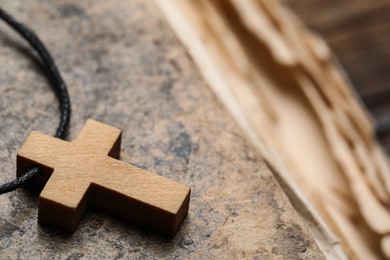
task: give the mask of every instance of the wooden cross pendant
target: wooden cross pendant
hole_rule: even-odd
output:
[[[17,175],[21,177],[30,167],[39,165],[44,172],[34,179],[34,184],[43,187],[39,200],[39,211],[38,218],[40,222],[56,226],[72,233],[76,230],[83,215],[88,207],[92,206],[129,221],[151,229],[169,236],[174,236],[188,212],[190,197],[190,188],[185,185],[127,164],[119,160],[121,137],[121,130],[89,119],[74,141],[68,142],[34,131],[30,134],[17,156]]]

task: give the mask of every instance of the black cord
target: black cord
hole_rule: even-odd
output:
[[[28,28],[24,25],[16,21],[0,7],[0,18],[3,20],[22,36],[38,54],[49,77],[52,82],[52,88],[55,92],[60,106],[60,122],[55,134],[55,137],[63,139],[67,131],[70,121],[70,116],[71,112],[70,101],[67,88],[56,66],[54,61],[45,46],[33,31]],[[38,167],[33,167],[26,172],[26,174],[10,182],[0,186],[0,195],[14,190],[23,186],[39,173],[42,170]]]

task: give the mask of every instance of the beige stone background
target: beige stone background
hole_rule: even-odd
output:
[[[188,184],[192,189],[190,212],[178,234],[171,240],[121,221],[101,212],[89,210],[75,234],[71,235],[37,223],[37,211],[38,197],[22,189],[0,197],[0,259],[81,259],[85,258],[166,259],[322,259],[321,253],[267,167],[244,139],[242,133],[227,112],[208,89],[188,55],[151,1],[132,0],[96,1],[49,1],[41,0],[10,1],[0,0],[0,6],[34,29],[50,49],[69,88],[73,111],[69,140],[74,137],[89,117],[119,128],[123,130],[121,159],[142,168]],[[30,48],[2,22],[0,28],[0,149],[0,179],[2,183],[12,180],[15,175],[15,159],[17,151],[32,129],[53,135],[58,121],[58,105],[46,78]]]

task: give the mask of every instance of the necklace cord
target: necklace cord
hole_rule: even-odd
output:
[[[34,32],[24,25],[14,20],[15,19],[0,7],[0,18],[11,27],[23,38],[24,38],[37,53],[52,83],[52,88],[54,91],[59,102],[60,114],[60,121],[54,136],[61,139],[64,139],[70,122],[71,109],[70,100],[66,85],[61,76],[54,61],[46,47]],[[0,195],[17,189],[25,185],[41,171],[41,168],[37,167],[33,167],[27,171],[24,175],[6,184],[0,185]]]

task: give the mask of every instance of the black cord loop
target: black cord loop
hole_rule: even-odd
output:
[[[0,18],[3,20],[24,38],[37,53],[41,59],[42,62],[52,83],[52,88],[54,91],[59,102],[60,114],[60,121],[55,134],[55,137],[63,139],[64,138],[70,123],[71,108],[69,95],[65,84],[55,64],[55,63],[48,50],[35,33],[24,25],[16,21],[0,7]],[[0,195],[14,190],[23,186],[39,173],[42,170],[38,167],[33,167],[27,171],[24,175],[10,182],[0,186]]]

